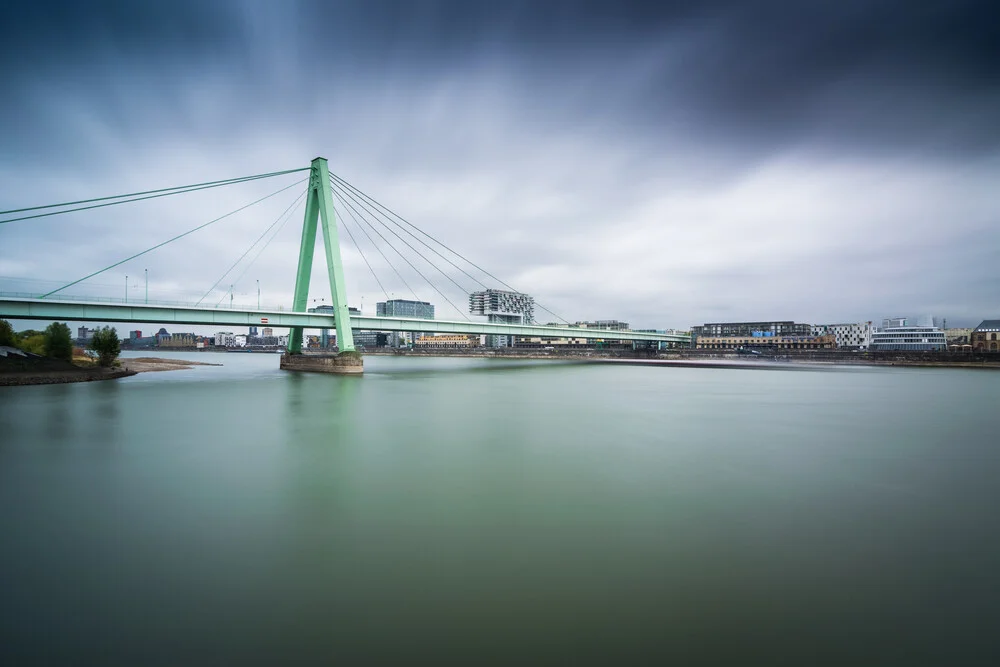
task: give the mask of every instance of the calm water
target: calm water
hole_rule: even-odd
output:
[[[665,654],[688,662],[832,664],[996,664],[1000,612],[1000,372],[867,368],[829,371],[688,369],[435,359],[367,358],[364,378],[281,373],[276,355],[196,354],[187,357],[226,364],[99,383],[0,389],[0,657],[4,663],[225,664],[394,660],[408,663],[427,653],[456,656],[465,664],[564,656],[568,663],[652,663]]]

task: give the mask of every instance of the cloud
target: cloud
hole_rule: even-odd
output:
[[[0,139],[0,208],[55,202],[304,166],[317,154],[329,157],[332,170],[458,251],[569,319],[621,318],[642,326],[677,327],[718,319],[864,320],[930,310],[956,323],[995,315],[1000,302],[996,278],[1000,207],[991,193],[998,175],[1000,96],[994,77],[1000,41],[989,37],[998,11],[987,3],[851,2],[809,7],[794,3],[513,3],[487,7],[477,3],[257,4],[106,5],[102,11],[5,5],[0,26],[0,75],[6,91],[0,117],[13,130]],[[74,279],[253,200],[294,178],[0,226],[0,290]],[[293,191],[80,285],[110,295],[149,268],[151,298],[198,299],[292,201]],[[255,303],[258,279],[264,303],[290,303],[301,216],[298,212],[233,288],[234,300]],[[351,301],[370,309],[383,293],[344,229],[340,232]],[[347,223],[387,291],[402,297],[408,290],[348,217]],[[439,316],[460,317],[389,248],[382,248],[420,297],[439,304]],[[412,259],[459,306],[465,299],[449,281],[416,258]],[[316,298],[323,298],[324,262],[320,254],[313,270]],[[438,261],[454,281],[473,289],[469,278]],[[230,275],[211,298],[223,297]]]

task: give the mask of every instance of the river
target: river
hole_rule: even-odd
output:
[[[493,659],[529,664],[545,658],[605,665],[661,661],[790,664],[992,664],[1000,613],[1000,454],[1000,372],[950,369],[862,368],[757,370],[635,367],[557,362],[368,357],[363,378],[283,373],[271,354],[178,353],[170,356],[224,364],[95,383],[0,388],[0,659],[5,664],[247,664],[412,662],[431,653],[473,665]]]

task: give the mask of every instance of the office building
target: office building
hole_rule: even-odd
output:
[[[760,321],[752,322],[708,323],[692,327],[691,332],[694,337],[709,336],[716,337],[765,335],[776,336],[790,335],[795,336],[812,336],[811,326],[807,324],[801,324],[790,321]]]
[[[869,349],[873,351],[943,351],[947,349],[947,344],[944,330],[932,324],[918,324],[907,318],[887,318],[883,320],[883,326],[873,331],[871,344]]]
[[[383,317],[400,317],[426,319],[435,319],[435,306],[427,302],[398,299],[394,299],[384,302],[376,302],[376,316]]]
[[[820,336],[830,334],[834,335],[836,340],[836,347],[842,349],[864,350],[868,348],[871,343],[871,337],[874,329],[872,322],[819,325],[813,325],[811,331],[814,336]]]

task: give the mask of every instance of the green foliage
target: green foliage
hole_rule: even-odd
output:
[[[17,346],[18,340],[14,332],[13,328],[7,320],[0,319],[0,346]]]
[[[54,322],[46,328],[44,335],[44,351],[46,356],[72,362],[73,344],[70,329],[65,323],[58,322]]]
[[[26,352],[42,356],[45,356],[45,335],[40,333],[30,331],[28,332],[22,332],[19,336],[17,347]]]
[[[111,366],[119,355],[121,350],[119,338],[115,329],[108,326],[96,329],[90,343],[90,348],[98,354],[99,358],[99,362],[101,366]]]

